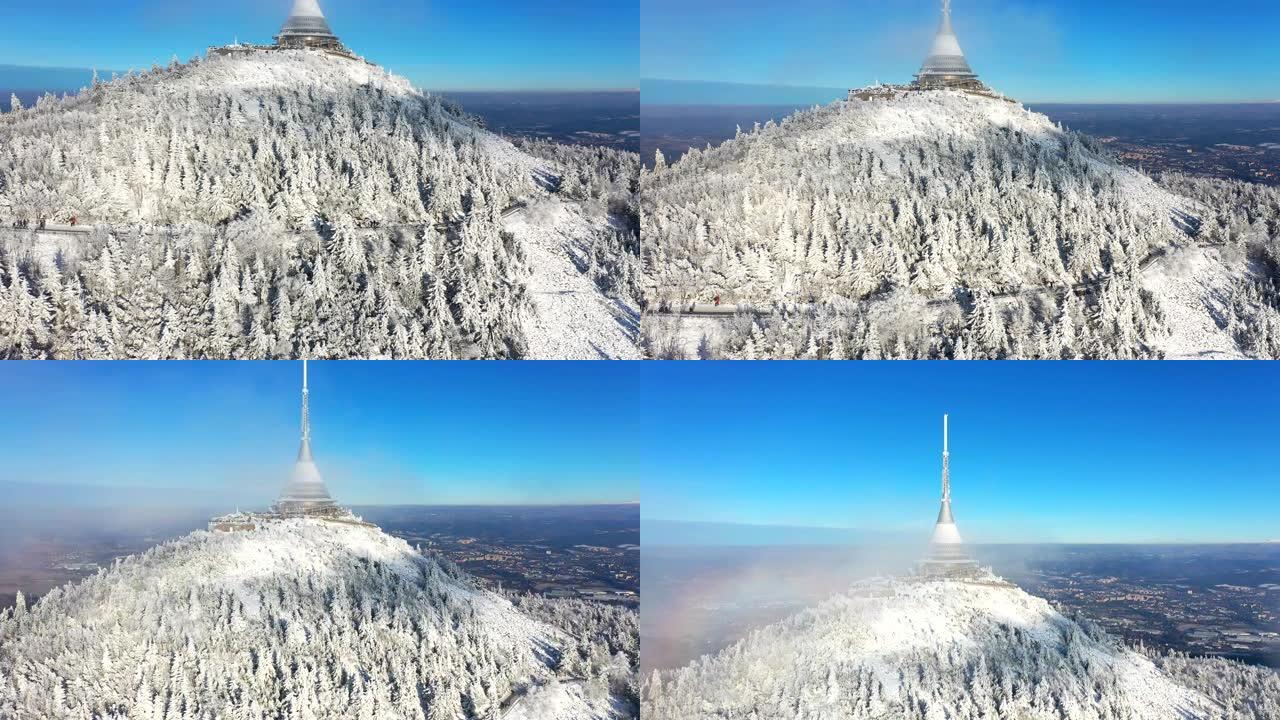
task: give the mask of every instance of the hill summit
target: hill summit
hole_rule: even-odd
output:
[[[673,312],[717,298],[752,315],[727,324],[719,350],[728,357],[1094,357],[1269,356],[1279,348],[1266,328],[1238,336],[1231,320],[1280,329],[1271,296],[1275,268],[1245,261],[1245,256],[1277,252],[1280,191],[1250,186],[1251,207],[1228,194],[1229,184],[1170,177],[1157,180],[1122,164],[1097,140],[1062,127],[1010,100],[982,92],[883,88],[756,128],[715,148],[692,150],[676,163],[643,173],[644,264],[651,281],[646,299],[653,310]],[[1232,296],[1250,297],[1233,308]]]
[[[201,59],[119,78],[0,117],[0,274],[1,356],[66,358],[527,357],[625,356],[638,354],[630,330],[638,245],[632,204],[640,165],[634,154],[537,142],[515,144],[490,132],[461,108],[361,59],[319,50],[233,47]],[[589,320],[571,329],[555,326],[565,303]]]
[[[634,612],[569,601],[510,599],[482,589],[452,564],[423,555],[372,526],[331,520],[289,519],[263,523],[253,530],[227,533],[198,532],[121,561],[78,584],[50,592],[29,610],[21,606],[0,616],[0,717],[165,718],[423,718],[441,720],[465,717],[610,718],[631,714],[626,696],[635,651]]]
[[[1136,650],[1126,648],[1091,623],[1066,617],[1046,603],[988,573],[965,580],[918,578],[869,581],[785,621],[756,631],[731,647],[676,671],[655,673],[641,690],[647,717],[657,720],[680,719],[830,718],[975,719],[979,718],[1167,720],[1171,718],[1275,718],[1278,680],[1272,671],[1231,664],[1231,671],[1205,672],[1194,681],[1182,665],[1182,681]]]

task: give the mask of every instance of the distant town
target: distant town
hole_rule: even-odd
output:
[[[611,506],[478,508],[435,507],[363,508],[356,510],[370,521],[425,552],[436,552],[452,561],[493,589],[611,602],[639,607],[639,505]]]
[[[1046,598],[1064,610],[1079,612],[1125,640],[1197,655],[1228,657],[1259,665],[1280,666],[1280,552],[1273,545],[1150,548],[1134,547],[1055,549],[1051,557],[1033,562],[1026,572],[1010,572],[1008,576],[1032,594]]]

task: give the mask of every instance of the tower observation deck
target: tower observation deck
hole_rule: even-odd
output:
[[[916,78],[914,85],[916,89],[944,89],[987,90],[969,64],[960,45],[952,24],[951,0],[943,0],[941,25],[936,36],[931,50]]]
[[[333,33],[317,0],[295,0],[293,9],[276,39],[277,46],[284,48],[315,48],[346,51],[344,47],[337,36]]]
[[[957,577],[969,577],[975,575],[979,569],[977,563],[971,559],[965,549],[952,512],[950,479],[949,475],[948,416],[944,415],[944,446],[942,464],[942,493],[941,506],[932,536],[927,558],[918,565],[918,574],[926,576]]]
[[[970,65],[960,45],[952,23],[951,0],[942,0],[942,17],[940,26],[928,55],[912,83],[902,85],[877,83],[873,85],[849,90],[848,101],[860,100],[864,101],[891,100],[907,92],[939,90],[958,90],[969,94],[1007,100],[1004,96],[994,92],[981,81]]]

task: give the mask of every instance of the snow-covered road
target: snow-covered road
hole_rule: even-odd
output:
[[[637,307],[604,296],[590,277],[578,270],[573,258],[588,241],[599,222],[587,218],[579,206],[549,198],[508,216],[503,226],[523,243],[533,269],[528,285],[535,307],[535,314],[525,325],[531,358],[544,360],[641,359],[638,337],[640,313]]]

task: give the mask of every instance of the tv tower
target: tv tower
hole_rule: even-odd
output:
[[[930,544],[928,556],[918,567],[922,575],[965,576],[973,574],[977,569],[977,564],[969,558],[954,519],[951,504],[951,489],[949,467],[949,416],[944,414],[944,438],[942,458],[942,495],[940,508]]]
[[[951,88],[985,90],[985,86],[979,81],[977,75],[970,66],[960,45],[952,24],[951,0],[942,0],[942,21],[929,54],[916,77],[916,86],[921,89]]]
[[[308,365],[308,360],[303,360],[303,374],[301,428],[301,445],[299,455],[299,460],[311,460],[310,443],[309,410]]]
[[[337,510],[337,506],[332,499],[314,462],[311,447],[309,408],[308,365],[304,359],[301,412],[301,440],[297,460],[289,482],[274,507],[275,511],[282,515],[328,515]]]

